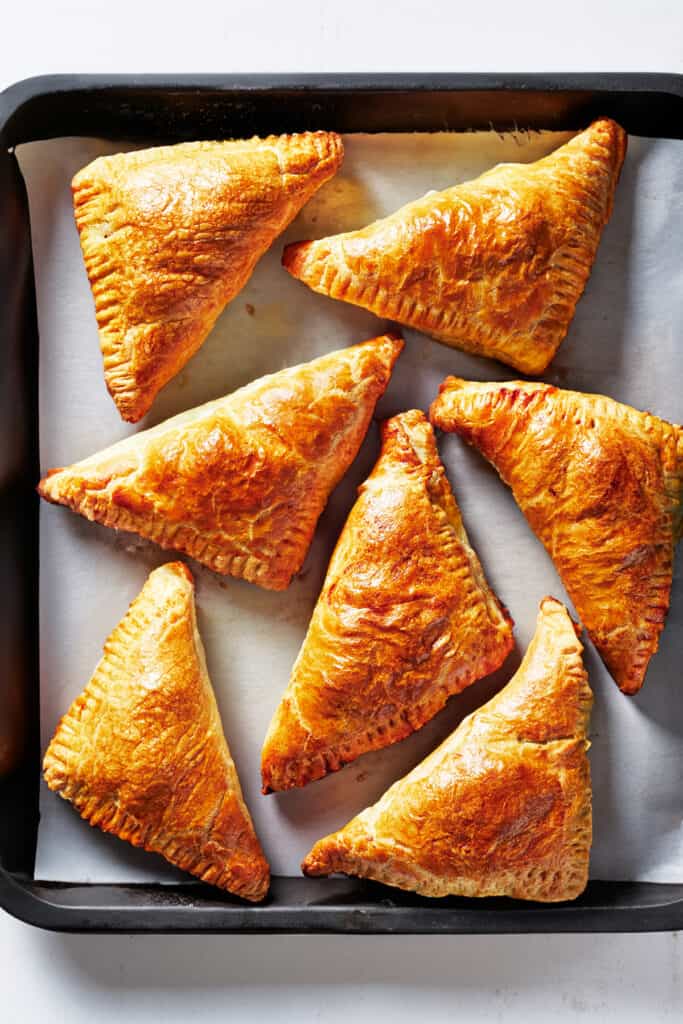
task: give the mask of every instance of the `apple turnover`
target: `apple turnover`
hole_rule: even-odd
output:
[[[366,434],[377,401],[383,393],[404,342],[388,334],[259,379],[232,394],[179,415],[124,440],[70,467],[51,471],[38,485],[41,496],[106,526],[134,532],[166,548],[184,552],[216,572],[243,578],[269,589],[284,590],[304,561],[318,520],[330,494],[349,468]]]
[[[303,862],[303,872],[313,876],[344,872],[429,896],[506,896],[518,899],[553,902],[575,899],[587,885],[592,832],[591,791],[587,732],[592,696],[581,658],[582,647],[564,606],[550,597],[542,600],[535,634],[515,677],[490,701],[465,719],[447,740],[404,778],[396,782],[377,803],[362,812],[339,831],[318,841]]]
[[[182,563],[170,563],[152,572],[135,602],[105,643],[104,655],[87,686],[62,719],[46,752],[43,767],[47,785],[70,803],[89,824],[145,850],[163,855],[169,862],[207,882],[254,902],[263,899],[269,887],[269,869],[243,798],[237,772],[225,739],[197,625],[193,581],[189,570]]]
[[[448,345],[500,360],[528,374],[540,374],[548,366],[565,336],[593,265],[603,228],[610,217],[615,191],[626,149],[626,134],[615,122],[602,118],[545,158],[531,164],[502,164],[467,183],[424,196],[365,228],[317,240],[290,244],[284,251],[283,264],[290,273],[317,292],[366,308],[375,314],[423,332]]]
[[[191,142],[98,158],[78,173],[72,183],[75,217],[95,304],[107,386],[124,420],[137,421],[149,410],[159,390],[173,378],[203,343],[220,313],[245,285],[262,255],[323,183],[333,176],[343,160],[341,137],[331,132],[316,132],[239,141]]]
[[[388,746],[420,728],[442,709],[448,698],[501,666],[513,645],[512,622],[487,583],[481,565],[466,536],[460,513],[437,452],[433,431],[423,413],[413,409],[383,423],[381,455],[349,515],[329,565],[326,578],[287,689],[271,724],[262,753],[263,792],[299,787],[343,766],[364,752]]]
[[[448,377],[430,411],[434,425],[459,434],[492,462],[550,555],[584,626],[620,690],[631,695],[641,688],[650,659],[656,650],[669,607],[675,544],[680,535],[683,482],[683,428],[600,395],[579,393],[532,382],[479,383]]]

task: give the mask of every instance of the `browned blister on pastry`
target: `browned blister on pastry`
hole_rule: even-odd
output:
[[[75,216],[87,271],[94,298],[107,386],[124,420],[137,421],[149,410],[158,391],[177,374],[204,341],[221,311],[245,285],[259,259],[315,192],[339,168],[344,154],[340,137],[334,133],[318,132],[241,141],[192,142],[99,158],[78,173],[72,183]]]
[[[62,719],[46,752],[43,767],[47,786],[72,803],[81,816],[92,825],[148,851],[163,855],[169,862],[203,880],[254,902],[265,897],[269,884],[269,869],[243,798],[236,769],[225,739],[197,626],[192,575],[182,563],[171,563],[154,570],[124,618],[105,643],[104,655],[87,686]]]
[[[262,754],[263,792],[300,786],[333,771],[367,751],[390,745],[420,728],[442,709],[448,698],[499,667],[513,646],[512,622],[488,586],[476,554],[469,545],[459,511],[437,452],[433,431],[422,411],[408,411],[383,423],[381,457],[360,492],[339,539],[303,645],[292,672],[290,683],[270,726]]]
[[[377,401],[384,391],[404,342],[388,334],[259,379],[228,396],[189,411],[124,440],[72,466],[50,472],[38,487],[41,496],[109,527],[133,531],[163,547],[182,551],[219,573],[243,578],[269,589],[285,589],[304,561],[319,517],[330,494],[350,466],[366,434]]]
[[[431,408],[432,423],[445,430],[457,432],[491,461],[511,490],[529,523],[550,554],[581,619],[615,681],[625,693],[634,694],[642,685],[649,661],[656,650],[669,607],[675,542],[679,538],[683,481],[683,429],[601,395],[572,392],[537,382],[476,383],[449,377]]]
[[[586,887],[592,834],[590,769],[587,754],[587,730],[592,698],[574,626],[563,605],[551,598],[542,600],[535,635],[516,675],[498,695],[463,721],[453,734],[417,767],[388,790],[382,798],[339,831],[318,841],[301,867],[308,876],[342,872],[368,878],[427,896],[501,896],[540,901],[562,901],[576,898]]]
[[[626,134],[615,122],[602,118],[550,155],[532,164],[503,164],[469,182],[438,192],[432,192],[361,230],[286,246],[282,262],[289,272],[316,291],[366,308],[378,315],[417,329],[447,344],[500,360],[530,374],[540,374],[553,358],[568,329],[593,264],[602,231],[611,213],[615,190],[626,149]]]

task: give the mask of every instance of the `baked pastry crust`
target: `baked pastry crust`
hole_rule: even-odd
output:
[[[301,865],[307,875],[327,875],[339,871],[371,879],[429,896],[507,896],[519,899],[553,902],[577,898],[586,886],[592,833],[590,773],[587,732],[592,697],[581,657],[582,648],[565,607],[550,597],[541,602],[536,632],[516,675],[498,695],[463,721],[453,734],[415,769],[392,786],[377,803],[361,813],[341,830],[319,841]]]
[[[443,707],[448,698],[499,667],[513,646],[512,622],[489,587],[476,554],[469,545],[459,510],[437,452],[433,431],[423,413],[413,409],[383,423],[381,455],[349,515],[329,565],[326,578],[287,690],[271,724],[262,753],[263,792],[301,786],[343,766],[363,753],[392,744],[420,728]]]
[[[226,397],[181,414],[122,441],[70,467],[50,472],[37,487],[41,496],[107,526],[135,532],[165,548],[182,551],[218,573],[240,577],[270,589],[285,589],[302,565],[320,515],[331,492],[349,468],[366,433],[376,402],[384,391],[404,342],[394,336],[385,335],[259,379]]]
[[[269,887],[269,869],[243,798],[236,769],[225,740],[197,626],[192,575],[182,563],[170,563],[153,571],[123,620],[106,640],[104,655],[87,686],[62,719],[46,752],[43,767],[46,785],[70,802],[88,823],[146,850],[163,855],[169,862],[207,882],[252,901],[262,900]]]
[[[344,157],[341,138],[333,132],[320,132],[228,142],[192,142],[99,158],[80,171],[72,181],[75,216],[94,300],[107,386],[124,420],[137,421],[149,410],[158,391],[175,376],[205,340],[220,313],[245,285],[257,262],[317,189],[337,171]]]
[[[449,377],[431,408],[432,423],[445,430],[457,432],[489,458],[511,490],[529,523],[550,554],[579,616],[610,672],[622,691],[631,695],[641,688],[650,658],[657,649],[669,606],[675,544],[679,536],[683,482],[683,429],[601,395],[578,393],[532,382],[478,383]]]
[[[282,262],[288,271],[316,291],[363,307],[382,317],[425,332],[441,342],[481,355],[494,357],[528,374],[541,374],[554,356],[569,327],[592,266],[603,229],[611,214],[614,193],[626,150],[626,134],[614,121],[602,118],[550,155],[532,164],[501,164],[474,180],[440,192],[432,192],[363,229],[312,241],[295,243],[285,248]]]

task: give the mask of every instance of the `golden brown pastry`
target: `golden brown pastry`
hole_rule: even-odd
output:
[[[680,534],[681,497],[683,485],[683,429],[601,395],[565,391],[546,384],[525,382],[479,383],[448,377],[431,408],[432,423],[444,430],[457,432],[489,459],[509,486],[530,525],[550,554],[578,613],[605,664],[623,692],[632,694],[639,690],[663,628],[670,601],[674,546]]]
[[[301,786],[343,766],[365,752],[390,745],[420,728],[443,708],[448,698],[499,667],[513,646],[512,622],[488,585],[477,557],[468,542],[461,516],[437,452],[433,431],[422,412],[413,410],[383,423],[381,455],[350,513],[335,550],[307,634],[282,701],[274,716],[262,752],[263,792]]]
[[[226,397],[183,413],[153,428],[130,437],[70,467],[50,472],[37,487],[41,496],[107,526],[135,532],[166,548],[181,550],[218,573],[236,576],[275,590],[285,589],[304,561],[318,519],[331,492],[349,468],[366,433],[376,403],[386,387],[403,342],[394,336],[385,335],[259,379]]]
[[[587,733],[592,696],[581,658],[582,647],[564,606],[550,597],[542,600],[536,632],[516,675],[498,695],[463,721],[453,734],[417,767],[388,790],[382,798],[339,831],[317,842],[301,866],[308,876],[344,872],[430,896],[501,896],[549,902],[575,899],[586,887],[592,834],[590,774]]]
[[[282,261],[287,270],[315,291],[364,307],[381,317],[418,329],[449,345],[501,360],[528,374],[540,374],[550,363],[567,331],[590,272],[603,229],[611,213],[614,193],[626,150],[626,134],[615,122],[603,118],[548,156],[532,164],[501,164],[473,181],[427,195],[363,229],[287,246]]]
[[[339,168],[344,154],[340,137],[334,133],[319,132],[242,141],[185,143],[99,158],[78,173],[72,183],[74,208],[83,254],[94,297],[107,386],[124,420],[137,421],[150,409],[156,395],[201,346],[221,311],[245,285],[260,258],[315,192]]]
[[[47,785],[74,806],[90,824],[146,850],[163,855],[169,862],[203,880],[254,902],[265,897],[269,884],[269,870],[242,795],[236,769],[225,740],[197,626],[192,575],[182,563],[170,563],[153,571],[129,611],[107,640],[103,656],[87,686],[60,721],[42,764]]]

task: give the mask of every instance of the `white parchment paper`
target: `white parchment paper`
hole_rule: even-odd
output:
[[[472,686],[415,736],[388,749],[362,757],[341,772],[299,791],[265,797],[260,794],[260,747],[272,713],[284,689],[324,575],[326,563],[359,484],[369,472],[379,448],[374,424],[357,459],[328,504],[300,578],[285,593],[267,593],[252,585],[215,576],[194,564],[200,627],[226,733],[260,837],[275,874],[298,875],[300,861],[316,839],[347,821],[426,755],[470,711],[491,696],[512,674],[531,636],[540,598],[547,593],[568,600],[552,565],[503,484],[481,457],[454,437],[443,438],[439,446],[469,533],[490,581],[515,618],[517,649],[499,673]],[[343,170],[320,191],[258,266],[249,284],[228,308],[199,353],[159,397],[144,426],[231,391],[258,376],[375,335],[384,325],[370,314],[314,294],[282,271],[280,257],[284,242],[358,227],[415,197],[473,177],[500,161],[532,161],[566,140],[564,133],[506,136],[445,134],[348,136]],[[683,143],[632,138],[611,221],[604,234],[595,268],[568,335],[545,379],[565,387],[603,393],[679,422],[683,419],[683,260]],[[668,623],[642,693],[632,700],[620,694],[588,641],[585,657],[595,695],[591,754],[594,794],[593,878],[683,882],[683,592],[679,560]],[[69,183],[73,173],[98,155],[127,148],[101,140],[65,139],[22,146],[18,154],[29,192],[40,332],[40,439],[42,471],[83,458],[137,429],[122,423],[104,385],[93,306],[73,219]],[[89,679],[107,636],[137,594],[151,568],[173,557],[146,543],[86,522],[67,510],[43,504],[40,523],[41,736],[45,748],[59,717]],[[181,876],[162,861],[88,827],[68,805],[42,787],[36,877],[83,882],[169,881]],[[386,416],[410,407],[426,408],[448,372],[475,379],[510,379],[514,370],[445,347],[408,330],[406,347],[377,415]]]

